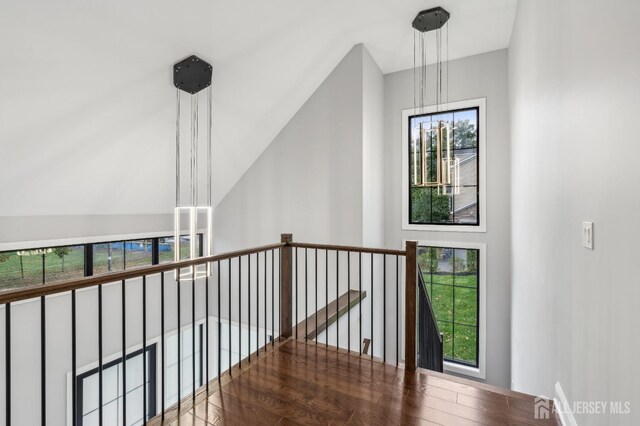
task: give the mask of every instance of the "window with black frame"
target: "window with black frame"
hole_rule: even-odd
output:
[[[479,192],[479,143],[479,106],[463,109],[409,116],[408,153],[408,182],[409,224],[418,225],[459,225],[476,226],[480,225]]]
[[[78,399],[76,421],[79,426],[90,426],[102,424],[109,425],[122,425],[124,397],[127,401],[126,420],[123,425],[136,426],[145,424],[150,419],[156,415],[156,343],[147,347],[147,367],[146,382],[144,382],[143,365],[143,353],[142,349],[127,355],[126,360],[126,389],[123,393],[124,371],[122,357],[103,365],[102,378],[102,422],[100,422],[99,375],[99,369],[95,368],[77,376],[77,385]],[[144,386],[146,384],[146,404],[143,404]],[[146,417],[143,412],[146,405]]]
[[[478,368],[479,336],[479,294],[480,290],[479,259],[479,250],[428,246],[419,246],[418,251],[418,261],[431,302],[440,332],[444,335],[443,343],[445,360]]]
[[[106,273],[126,270],[131,268],[175,261],[174,236],[133,240],[100,242],[50,247],[40,247],[0,252],[0,291],[15,288],[52,283]],[[190,241],[188,236],[182,236],[180,240],[181,253],[180,260],[188,259]],[[204,234],[198,233],[196,243],[197,256],[203,256]],[[156,259],[152,256],[155,251],[158,255]]]

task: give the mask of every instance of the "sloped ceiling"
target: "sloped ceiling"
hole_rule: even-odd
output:
[[[0,186],[0,215],[163,213],[172,212],[174,184],[173,156],[175,93],[171,85],[171,65],[194,52],[214,65],[214,203],[219,202],[354,44],[364,42],[385,74],[412,67],[413,31],[409,24],[419,10],[441,5],[450,11],[449,57],[453,59],[507,47],[515,12],[515,0],[347,0],[304,1],[299,0],[187,1],[151,0],[133,1],[65,0],[50,2],[2,2],[0,33],[0,178],[13,184]]]

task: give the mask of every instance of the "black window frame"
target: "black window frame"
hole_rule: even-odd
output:
[[[455,260],[453,270],[451,273],[452,277],[452,284],[436,283],[433,282],[433,274],[429,274],[429,283],[425,279],[425,284],[430,290],[426,293],[430,299],[432,306],[434,306],[433,298],[433,285],[448,286],[452,287],[452,310],[451,321],[439,319],[434,307],[434,313],[437,323],[444,323],[451,324],[452,328],[452,347],[451,349],[452,357],[448,357],[444,354],[444,360],[451,363],[474,368],[480,368],[480,341],[481,337],[480,332],[481,315],[480,311],[481,275],[481,249],[477,248],[454,247],[450,247],[438,245],[421,245],[417,248],[419,253],[421,249],[426,249],[433,248],[447,250],[452,250],[454,259],[456,250],[463,250],[467,251],[472,250],[476,252],[477,265],[476,276],[476,287],[455,285]],[[476,290],[476,325],[456,322],[455,317],[455,288],[472,288]],[[455,324],[462,326],[475,328],[476,341],[475,354],[475,363],[453,357],[455,354]]]
[[[147,411],[149,412],[147,421],[158,414],[157,409],[157,342],[147,346],[146,350],[149,360],[147,367],[149,371],[148,378],[149,384],[147,394]],[[100,372],[100,366],[76,375],[76,388],[78,401],[76,405],[76,414],[75,412],[76,424],[79,426],[83,426],[84,419],[83,408],[83,380]],[[102,365],[102,371],[123,363],[123,356]],[[143,349],[139,349],[126,355],[127,361],[138,356],[143,354]],[[126,397],[126,389],[123,389],[123,398]],[[145,382],[142,386],[146,386]]]
[[[407,201],[408,205],[407,212],[408,225],[426,226],[468,227],[481,227],[482,220],[481,215],[481,198],[480,189],[481,185],[480,180],[481,153],[480,144],[485,142],[480,140],[481,131],[480,112],[480,105],[452,109],[448,110],[431,112],[422,114],[415,114],[407,116],[407,150],[408,154],[407,173],[405,177],[408,183],[407,192]],[[417,222],[412,219],[412,201],[411,191],[413,187],[411,176],[411,160],[412,152],[411,148],[412,138],[411,126],[412,120],[418,117],[427,117],[466,111],[470,111],[475,109],[476,117],[476,186],[476,223],[455,223],[455,199],[452,195],[452,211],[453,216],[451,222]],[[455,146],[452,151],[456,151]]]
[[[84,272],[83,277],[87,277],[97,275],[101,275],[105,273],[97,274],[94,273],[94,247],[97,245],[120,243],[126,244],[127,242],[149,240],[152,242],[151,253],[151,265],[156,265],[160,264],[159,253],[159,239],[174,238],[174,236],[160,236],[158,237],[141,237],[124,239],[101,241],[86,243],[74,243],[57,245],[49,246],[51,245],[27,248],[23,248],[12,250],[6,250],[0,251],[0,253],[14,253],[18,251],[27,251],[34,250],[53,249],[61,247],[84,247]],[[46,270],[45,255],[42,255],[42,264],[41,279],[39,283],[29,284],[22,286],[23,288],[39,285],[49,284],[64,281],[62,280],[46,280]],[[202,257],[204,252],[204,233],[197,233],[198,243],[198,257]],[[127,270],[126,263],[126,255],[123,264],[123,270]],[[0,287],[0,292],[14,288],[14,287],[4,289]]]

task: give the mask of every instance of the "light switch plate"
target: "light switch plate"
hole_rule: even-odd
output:
[[[583,245],[585,248],[593,250],[593,222],[584,221],[582,224],[582,233]]]

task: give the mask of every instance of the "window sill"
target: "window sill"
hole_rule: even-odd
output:
[[[478,367],[467,366],[448,361],[444,361],[444,373],[448,372],[462,375],[475,378],[482,379],[486,379],[486,373]]]
[[[422,231],[445,232],[457,232],[480,233],[486,233],[486,226],[481,222],[480,226],[462,225],[429,225],[409,224],[405,222],[402,226],[402,230],[415,231]]]

